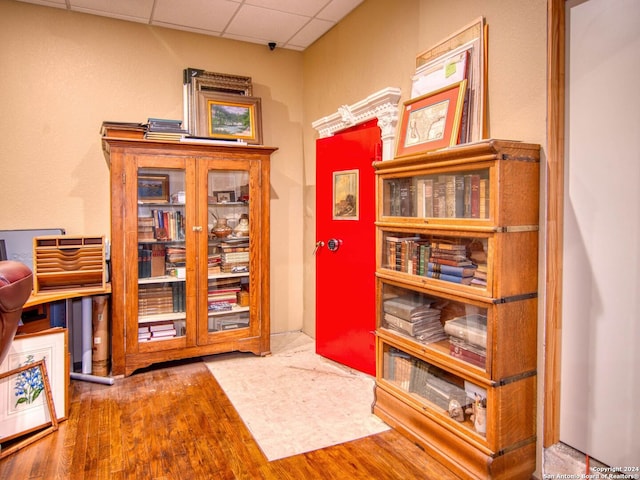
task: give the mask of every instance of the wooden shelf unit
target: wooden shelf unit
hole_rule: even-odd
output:
[[[376,396],[373,412],[417,443],[464,479],[528,479],[535,470],[536,449],[537,288],[539,189],[539,145],[510,141],[490,140],[373,164],[377,178],[377,265]],[[473,422],[487,415],[484,422]]]
[[[159,141],[103,137],[103,150],[110,169],[111,187],[112,343],[112,375],[126,375],[154,363],[231,351],[243,351],[264,355],[270,352],[269,283],[269,191],[270,157],[276,147]],[[242,238],[212,238],[210,231],[215,217],[224,217],[236,222],[242,213],[249,216],[249,236]],[[231,271],[233,265],[240,265],[239,258],[227,254],[226,263],[220,264],[222,252],[232,249],[227,244],[235,241],[247,244],[242,246],[242,266]],[[249,307],[238,307],[234,295],[239,288],[249,293]],[[232,192],[243,201],[217,202],[216,192]]]

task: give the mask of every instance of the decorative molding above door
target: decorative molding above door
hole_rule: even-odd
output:
[[[374,118],[378,118],[378,125],[381,130],[381,138],[383,146],[382,155],[382,160],[388,160],[394,157],[395,136],[399,113],[398,103],[401,95],[400,88],[387,87],[352,105],[343,105],[339,107],[337,112],[312,122],[313,128],[317,130],[321,138],[328,137],[339,131]]]

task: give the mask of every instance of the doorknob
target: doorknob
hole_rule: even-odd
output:
[[[331,238],[328,242],[327,246],[331,252],[336,252],[339,248],[342,243],[342,240]]]
[[[315,255],[318,249],[319,248],[324,246],[326,244],[322,241],[318,241],[317,243],[316,241],[315,247],[313,251],[313,255]]]

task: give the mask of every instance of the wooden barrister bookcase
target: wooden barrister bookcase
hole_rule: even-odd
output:
[[[136,370],[154,363],[231,351],[244,351],[264,355],[270,352],[269,290],[269,190],[270,156],[277,148],[236,144],[198,143],[103,137],[103,148],[110,171],[111,186],[112,344],[112,373],[128,375]],[[217,219],[226,221],[234,228],[242,219],[248,219],[249,230],[241,235],[215,236],[212,231]]]
[[[462,478],[483,479],[529,479],[536,468],[536,364],[539,171],[539,146],[518,142],[491,140],[375,163],[377,178],[377,360],[375,413],[425,449]]]

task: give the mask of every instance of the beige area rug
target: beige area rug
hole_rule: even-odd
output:
[[[390,428],[371,412],[374,379],[370,376],[324,358],[315,353],[315,341],[302,332],[271,335],[271,356],[259,357],[252,354],[236,353],[223,354],[204,358],[206,364],[229,398],[265,455],[270,461],[342,443],[385,431]]]

